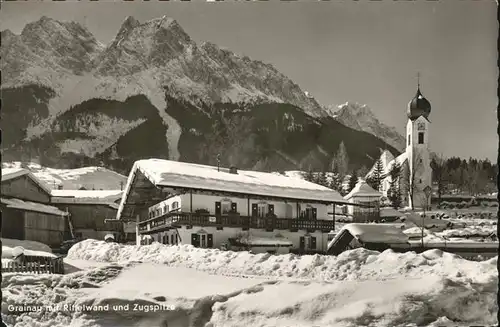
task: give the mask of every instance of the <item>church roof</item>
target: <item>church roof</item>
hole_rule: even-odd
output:
[[[364,180],[360,180],[356,185],[351,191],[351,192],[343,198],[346,200],[348,200],[353,197],[357,196],[364,197],[381,197],[382,193],[374,189],[370,186]]]
[[[421,116],[423,116],[427,119],[431,111],[431,105],[429,101],[423,96],[420,90],[420,87],[418,87],[417,92],[413,99],[408,103],[408,107],[407,114],[409,119],[414,120]]]

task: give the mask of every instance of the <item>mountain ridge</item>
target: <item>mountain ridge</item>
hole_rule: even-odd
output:
[[[376,116],[368,105],[355,102],[347,102],[337,106],[330,106],[325,108],[329,115],[344,125],[359,131],[364,131],[374,135],[380,138],[397,149],[399,152],[403,152],[405,148],[405,139],[398,131],[395,127],[389,126],[381,122]]]
[[[7,45],[0,50],[3,59],[1,66],[6,82],[3,86],[5,111],[9,119],[0,123],[9,136],[5,154],[11,160],[38,157],[46,161],[47,166],[71,167],[103,162],[124,172],[135,159],[151,156],[211,164],[218,153],[226,153],[225,157],[242,168],[277,169],[310,168],[325,169],[341,141],[349,143],[354,165],[370,165],[379,148],[388,146],[374,135],[349,128],[330,118],[315,99],[271,65],[239,55],[208,42],[196,44],[175,20],[165,16],[142,23],[132,17],[126,18],[112,41],[105,45],[97,41],[93,35],[77,23],[62,23],[46,17],[27,25],[18,36],[2,31],[7,37]],[[351,140],[363,140],[367,146],[357,147]],[[10,125],[18,116],[17,133]]]

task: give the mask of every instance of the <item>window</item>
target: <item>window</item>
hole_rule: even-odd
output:
[[[268,207],[267,203],[259,203],[258,206],[258,217],[266,217],[267,213],[268,213]]]
[[[316,219],[317,212],[316,208],[313,207],[309,205],[305,208],[305,210],[301,212],[301,218],[305,219],[310,220]]]
[[[419,132],[418,135],[418,144],[424,144],[424,134],[423,132]]]
[[[411,141],[411,137],[409,133],[407,140],[408,138],[408,146],[409,146],[411,142],[409,141]]]
[[[195,233],[191,234],[191,244],[196,247],[207,248],[213,248],[213,234],[208,234],[203,231],[198,232],[200,233]]]
[[[306,234],[305,236],[301,237],[300,238],[300,249],[305,250],[316,250],[316,238]]]
[[[226,214],[230,212],[231,210],[231,204],[232,204],[231,200],[227,199],[223,199],[221,202],[221,206],[222,214]]]
[[[423,159],[420,158],[419,161],[419,163],[423,163]]]
[[[422,183],[422,179],[419,179],[419,183],[421,184]]]
[[[172,210],[174,210],[178,208],[179,204],[177,201],[175,202],[173,202],[172,205]]]
[[[170,211],[169,206],[170,205],[165,205],[165,213],[168,213]]]

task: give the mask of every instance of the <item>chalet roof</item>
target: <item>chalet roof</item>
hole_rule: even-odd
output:
[[[220,192],[236,193],[259,196],[264,196],[288,199],[294,199],[313,202],[346,203],[339,193],[328,188],[297,178],[289,177],[276,173],[268,173],[244,170],[238,170],[236,174],[230,173],[228,169],[222,168],[218,172],[217,167],[158,159],[136,160],[130,173],[117,216],[120,219],[122,208],[127,202],[127,198],[134,187],[134,178],[140,172],[152,184],[158,189],[165,188],[174,188],[208,190]]]
[[[381,197],[382,193],[378,191],[377,191],[367,184],[365,180],[360,180],[356,185],[351,191],[351,192],[343,198],[346,200],[348,200],[354,197]]]
[[[39,179],[30,171],[26,169],[20,168],[3,168],[1,169],[2,173],[2,182],[5,181],[12,180],[18,178],[22,176],[27,176],[42,189],[48,194],[50,195],[51,191],[49,187]]]
[[[52,196],[51,201],[53,203],[76,204],[104,204],[116,209],[120,206],[114,202],[122,198],[123,191],[119,190],[52,190],[51,193]]]
[[[12,198],[7,199],[2,197],[0,202],[8,208],[29,211],[44,213],[52,215],[65,216],[69,215],[66,211],[62,211],[55,207],[38,203],[26,201],[18,199]]]
[[[341,235],[342,230],[346,230],[353,236],[364,243],[406,243],[409,239],[407,235],[398,227],[394,225],[384,224],[362,224],[354,223],[354,224],[346,224],[337,235]]]

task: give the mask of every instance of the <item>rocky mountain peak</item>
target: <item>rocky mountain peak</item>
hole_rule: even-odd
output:
[[[355,102],[347,102],[343,104],[338,106],[338,110],[336,113],[337,115],[362,116],[367,116],[371,118],[376,119],[376,118],[372,111],[366,104],[362,104]]]
[[[405,138],[393,127],[388,126],[381,122],[379,120],[368,105],[354,102],[347,102],[341,105],[337,106],[336,105],[337,111],[335,111],[335,106],[324,107],[325,109],[331,116],[344,125],[357,130],[367,132],[378,137],[398,150],[403,151],[405,147]]]

